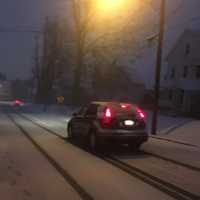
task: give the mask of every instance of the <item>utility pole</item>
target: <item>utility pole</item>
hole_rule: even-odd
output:
[[[157,56],[156,65],[155,80],[154,97],[154,104],[152,122],[152,126],[151,133],[152,135],[156,135],[157,130],[157,126],[158,112],[159,107],[160,89],[160,78],[162,61],[163,43],[164,37],[165,19],[165,12],[166,0],[161,0],[160,17],[159,34],[158,43]]]
[[[75,42],[76,43],[75,47],[76,55],[75,59],[76,61],[76,67],[74,73],[73,91],[72,95],[74,103],[76,104],[80,104],[81,95],[82,91],[81,83],[83,71],[85,66],[84,60],[85,54],[84,50],[85,50],[86,41],[87,33],[87,27],[90,21],[90,14],[92,6],[92,1],[90,0],[82,1],[83,5],[77,0],[73,0],[72,2],[72,6],[76,31]]]
[[[39,85],[40,77],[40,55],[39,50],[40,52],[39,45],[39,36],[37,33],[34,38],[35,40],[35,41],[34,58],[33,56],[34,61],[33,59],[34,62],[32,70],[33,76],[33,88],[32,88],[33,90],[35,86],[37,90],[36,91],[38,96],[38,90],[40,83]],[[33,95],[33,91],[32,89],[32,93]],[[36,99],[37,101],[37,96]]]

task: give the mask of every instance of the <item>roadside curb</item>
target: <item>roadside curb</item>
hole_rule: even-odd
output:
[[[190,121],[186,121],[181,123],[177,125],[175,125],[169,128],[165,131],[164,130],[162,134],[167,135],[168,135],[177,129],[181,127],[194,121],[195,120],[188,120]]]
[[[200,148],[200,146],[199,146],[189,143],[181,141],[170,139],[158,136],[150,136],[150,138],[157,139],[157,140],[161,140],[169,142],[178,144],[192,147],[199,148]]]

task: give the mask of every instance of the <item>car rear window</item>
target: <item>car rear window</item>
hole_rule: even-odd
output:
[[[113,105],[108,105],[109,108],[110,106],[116,116],[121,116],[125,115],[123,116],[131,115],[135,115],[136,111],[136,109],[134,105],[130,104],[111,104]]]
[[[87,109],[86,111],[86,115],[96,115],[97,114],[97,110],[98,106],[95,104],[90,104]]]

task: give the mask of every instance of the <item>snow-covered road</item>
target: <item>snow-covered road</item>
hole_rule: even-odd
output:
[[[177,118],[166,116],[159,116],[159,123],[160,121],[158,137],[157,135],[156,138],[150,138],[149,142],[143,145],[142,149],[149,152],[179,161],[185,163],[189,163],[195,166],[200,167],[200,139],[198,139],[200,136],[200,121],[192,120],[188,118]],[[35,105],[33,105],[26,107],[19,110],[19,113],[31,119],[45,127],[51,130],[64,137],[67,137],[67,122],[75,109],[70,109],[66,107],[60,107],[54,106],[50,107],[44,112],[42,108]],[[172,127],[176,127],[179,126],[179,128],[175,128],[170,134],[163,134],[164,130],[168,130]],[[149,123],[151,114],[147,112],[147,120]],[[190,144],[192,145],[183,145],[178,143]],[[192,125],[193,123],[197,125],[194,128]],[[165,140],[156,139],[158,138],[164,139]]]
[[[114,199],[118,200],[125,199],[129,200],[130,199],[160,199],[171,200],[173,198],[152,186],[128,174],[97,157],[65,141],[37,126],[31,122],[24,119],[18,115],[9,113],[14,120],[24,131],[28,133],[33,140],[35,142],[60,166],[68,173],[70,177],[74,180],[94,199]],[[1,163],[0,178],[1,176],[0,189],[1,196],[5,200],[40,199],[44,200],[55,199],[80,199],[80,197],[71,185],[66,183],[66,182],[55,169],[22,133],[8,117],[1,113],[0,112],[1,125],[3,132],[1,130],[0,138],[1,148],[0,152],[1,156]]]
[[[61,136],[67,137],[66,127],[68,119],[74,109],[68,109],[61,107],[51,107],[44,112],[42,108],[38,108],[28,107],[17,110],[17,115],[8,104],[0,107],[6,107],[10,115],[19,126],[43,149],[63,170],[76,182],[94,199],[133,199],[134,196],[139,199],[174,199],[156,187],[135,177],[91,154],[78,146],[72,144],[51,133],[54,132]],[[0,111],[0,125],[4,134],[0,134],[0,160],[6,164],[0,167],[0,172],[7,172],[10,186],[4,186],[4,182],[0,186],[0,193],[4,194],[6,200],[16,195],[21,199],[30,194],[30,198],[35,199],[54,199],[55,196],[60,195],[59,199],[65,198],[72,199],[83,198],[77,191],[73,184],[66,183],[56,170],[54,166],[45,159],[23,135],[22,133],[7,116]],[[173,130],[173,133],[166,135],[160,135],[161,139],[151,138],[148,142],[143,145],[142,150],[146,152],[139,155],[131,154],[124,149],[120,153],[119,147],[114,153],[114,157],[129,165],[137,168],[148,174],[191,193],[200,197],[199,181],[200,177],[200,149],[197,143],[192,140],[198,140],[199,121],[191,121]],[[13,174],[9,175],[9,163],[6,159],[6,154],[9,160],[15,160],[16,162],[11,162],[12,167],[14,172],[18,170],[18,174],[23,174],[23,177]],[[54,187],[49,194],[47,190],[48,186],[51,182],[51,178],[58,182],[59,190],[52,183],[50,187]],[[172,141],[182,139],[195,145],[185,145]],[[26,188],[24,180],[27,184],[27,189],[23,192],[18,188]],[[13,185],[17,185],[16,189],[9,193],[12,189]],[[40,176],[41,170],[46,172]],[[189,137],[187,133],[193,130]],[[165,140],[167,136],[169,140]],[[0,174],[0,178],[4,176]],[[8,187],[5,191],[4,187]],[[58,190],[61,194],[57,194]],[[52,194],[52,198],[48,197]]]
[[[158,130],[157,134],[159,137],[182,142],[183,143],[188,143],[192,145],[200,146],[200,120],[195,120],[191,118],[181,117],[176,117],[163,115],[159,114],[158,121]],[[77,108],[62,106],[49,106],[44,111],[44,106],[40,105],[31,104],[27,104],[27,105],[20,109],[19,111],[26,116],[51,129],[65,137],[67,134],[66,128],[67,126],[67,122],[73,113]],[[148,129],[150,133],[151,121],[152,113],[147,111],[146,112],[147,129]]]
[[[0,198],[3,200],[23,200],[27,199],[34,200],[44,200],[67,199],[72,199],[76,200],[81,199],[71,186],[65,182],[63,178],[59,174],[27,139],[15,125],[0,111],[0,175]]]

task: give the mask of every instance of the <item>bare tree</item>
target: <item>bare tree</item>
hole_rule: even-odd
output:
[[[98,67],[107,66],[110,70],[123,64],[119,63],[122,61],[124,57],[132,57],[138,54],[138,49],[141,48],[141,41],[140,40],[142,36],[138,38],[139,33],[138,29],[140,29],[142,22],[141,18],[144,18],[145,14],[144,10],[152,10],[151,0],[147,0],[143,1],[137,5],[133,5],[130,3],[129,7],[125,8],[128,9],[124,13],[113,16],[112,15],[104,17],[100,12],[99,14],[96,7],[95,1],[89,0],[72,0],[72,10],[73,10],[75,38],[74,38],[76,53],[75,60],[76,58],[76,67],[74,75],[74,101],[79,100],[81,93],[81,78],[86,67],[90,67],[93,72],[98,74]],[[146,27],[141,27],[147,31],[150,31],[154,29],[155,23],[151,25],[146,25]],[[94,81],[97,79],[93,76]],[[155,12],[154,10],[151,12]]]
[[[62,72],[61,71],[63,66],[61,62],[63,62],[64,47],[63,36],[62,34],[63,32],[61,28],[59,23],[55,20],[51,20],[47,19],[45,23],[43,36],[42,49],[42,55],[40,55],[39,48],[39,42],[37,38],[36,39],[35,55],[34,59],[33,76],[34,77],[37,89],[36,100],[39,102],[45,103],[49,103],[50,102],[53,95],[53,86],[55,82],[58,78]]]
[[[97,10],[96,4],[94,0],[71,0],[71,11],[73,19],[66,23],[66,27],[71,34],[70,47],[72,52],[69,58],[67,59],[74,60],[74,67],[73,89],[72,88],[73,96],[73,102],[78,103],[83,92],[82,87],[83,73],[86,71],[90,71],[94,72],[100,70],[97,68],[107,67],[107,70],[115,70],[116,66],[122,66],[123,57],[131,57],[137,53],[140,43],[137,36],[138,34],[137,30],[140,27],[141,23],[138,16],[144,6],[146,1],[148,2],[151,0],[145,0],[137,6],[129,6],[124,14],[113,16],[101,16],[101,12]],[[67,49],[62,47],[58,41],[58,38],[62,38],[64,36],[57,36],[63,32],[54,22],[47,22],[45,28],[43,50],[43,55],[40,69],[38,74],[38,80],[42,80],[42,83],[39,81],[39,87],[38,91],[51,91],[55,80],[56,68],[57,70],[56,64],[60,59],[60,55],[63,55]],[[44,96],[49,96],[49,93],[41,92]]]

